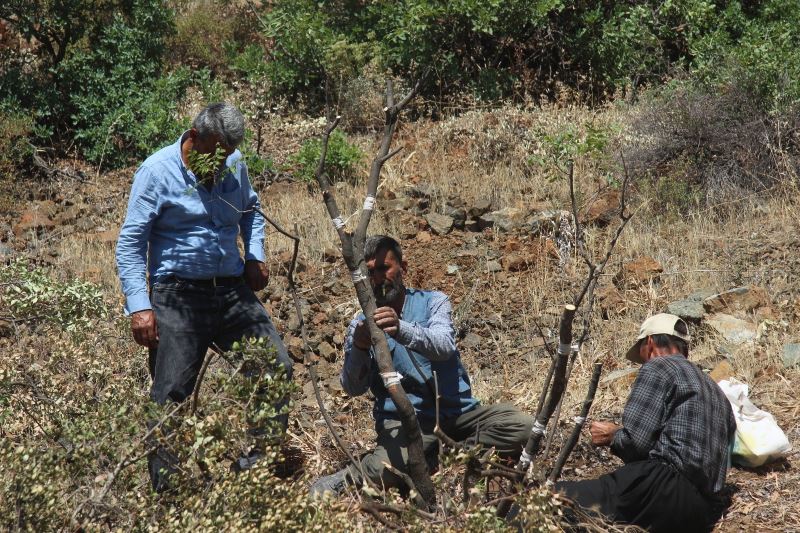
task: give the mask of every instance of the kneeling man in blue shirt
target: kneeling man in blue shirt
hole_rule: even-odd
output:
[[[528,439],[534,420],[508,404],[485,406],[473,397],[469,377],[462,363],[456,344],[449,297],[440,292],[407,288],[402,281],[408,267],[398,241],[383,235],[370,237],[365,244],[365,259],[376,300],[375,322],[386,334],[395,370],[401,375],[401,384],[414,408],[423,434],[423,446],[428,457],[434,457],[438,439],[433,433],[435,422],[435,392],[433,372],[437,374],[440,403],[440,427],[452,440],[476,443],[495,448],[501,456],[517,458]],[[345,357],[340,379],[344,390],[351,396],[362,395],[370,389],[375,398],[373,409],[377,435],[377,447],[361,459],[359,469],[349,467],[318,480],[311,487],[312,495],[341,492],[348,483],[360,485],[364,474],[380,487],[403,487],[402,480],[383,465],[387,464],[407,474],[407,438],[401,427],[396,406],[388,394],[379,373],[363,313],[353,320],[348,329],[344,347]]]

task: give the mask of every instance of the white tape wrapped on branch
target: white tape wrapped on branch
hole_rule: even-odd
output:
[[[571,351],[576,354],[580,351],[580,344],[576,342],[571,345]]]
[[[356,284],[361,281],[367,280],[367,277],[359,270],[354,270],[350,272],[352,283]]]
[[[524,449],[523,448],[520,458],[520,463],[522,464],[524,468],[528,468],[526,467],[531,464],[532,460],[532,456]]]
[[[531,429],[531,433],[533,434],[540,435],[545,435],[546,431],[546,426],[537,421],[534,421],[534,423]]]
[[[379,373],[383,381],[384,387],[388,388],[390,386],[399,384],[403,376],[398,372],[395,371],[391,372]]]
[[[337,217],[331,220],[336,229],[341,229],[345,227],[345,223],[342,219],[341,217]]]
[[[575,425],[583,425],[586,419],[585,417],[577,416],[573,418]]]
[[[557,349],[559,355],[568,355],[570,354],[572,349],[572,345],[570,344],[565,344],[559,343],[558,347],[558,351]]]
[[[367,196],[364,202],[363,206],[363,210],[373,210],[375,205],[376,199],[375,197],[371,196]]]

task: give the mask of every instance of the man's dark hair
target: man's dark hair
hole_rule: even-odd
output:
[[[660,348],[664,348],[675,347],[683,355],[688,358],[688,345],[686,341],[678,337],[667,334],[657,334],[651,336],[655,345]],[[674,330],[683,335],[688,335],[688,330],[684,320],[679,320],[675,322]]]
[[[399,243],[394,239],[385,235],[375,235],[367,238],[364,250],[364,258],[366,262],[376,257],[377,254],[383,250],[392,251],[399,262],[402,261],[402,250]]]

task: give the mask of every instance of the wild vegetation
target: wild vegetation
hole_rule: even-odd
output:
[[[767,289],[771,313],[755,316],[759,333],[750,344],[733,345],[700,322],[692,357],[713,367],[723,357],[751,388],[753,401],[775,415],[797,450],[800,443],[800,417],[794,396],[800,372],[781,363],[781,350],[798,336],[800,292],[797,117],[800,100],[800,7],[793,1],[688,0],[684,2],[458,1],[353,2],[188,0],[11,0],[0,4],[0,398],[0,528],[12,530],[143,529],[254,530],[505,529],[490,503],[502,494],[492,479],[463,492],[469,453],[446,450],[432,479],[440,507],[433,518],[412,508],[399,495],[351,491],[339,501],[312,502],[306,495],[310,479],[343,466],[347,459],[322,421],[302,360],[300,332],[284,276],[292,241],[269,233],[270,286],[260,294],[297,361],[295,385],[278,378],[245,383],[235,377],[248,355],[263,356],[260,346],[247,346],[244,359],[214,357],[192,403],[156,414],[148,401],[147,355],[131,341],[112,258],[114,231],[122,220],[134,165],[160,146],[173,142],[204,103],[224,98],[237,104],[249,119],[243,152],[266,213],[302,238],[296,279],[323,400],[351,455],[367,451],[374,437],[367,398],[347,399],[337,386],[342,333],[357,306],[347,270],[331,249],[338,241],[313,180],[327,117],[343,116],[328,145],[327,169],[348,229],[353,230],[365,188],[368,154],[375,154],[383,119],[383,89],[388,78],[403,95],[426,72],[419,97],[405,109],[395,143],[404,150],[384,165],[372,229],[400,236],[409,256],[411,285],[447,291],[453,300],[459,345],[477,396],[486,402],[507,401],[532,414],[550,361],[544,344],[553,342],[560,308],[578,293],[587,271],[568,226],[548,222],[505,230],[498,227],[432,232],[426,214],[467,212],[481,201],[529,214],[572,209],[566,167],[573,161],[580,214],[620,191],[626,171],[632,179],[629,208],[633,217],[599,281],[589,336],[576,363],[561,417],[534,477],[543,478],[582,403],[594,362],[604,363],[604,377],[626,366],[620,356],[642,318],[696,291],[755,285]],[[732,505],[718,531],[800,528],[795,512],[800,478],[788,462],[763,470],[731,472]],[[258,387],[277,397],[292,392],[289,433],[253,471],[232,473],[229,462],[247,447],[247,420],[276,414],[247,412],[248,399]],[[143,456],[164,435],[143,425],[154,417],[172,429],[167,443],[185,462],[176,491],[159,497],[149,489]],[[525,530],[562,528],[566,504],[542,487],[519,496]],[[580,442],[563,475],[584,478],[608,470],[614,459]],[[618,417],[627,392],[625,379],[601,382],[591,416]],[[611,279],[624,265],[647,255],[664,270],[640,283],[618,283]],[[602,219],[585,225],[586,248],[600,259],[614,231]]]

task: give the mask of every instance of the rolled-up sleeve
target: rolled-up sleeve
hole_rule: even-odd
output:
[[[239,163],[240,181],[243,190],[244,200],[243,204],[244,208],[239,224],[243,242],[244,244],[245,260],[255,260],[265,262],[264,241],[265,221],[262,215],[255,210],[261,208],[259,197],[250,184],[246,165],[243,161]]]
[[[126,300],[125,311],[127,315],[152,308],[148,294],[147,279],[147,260],[148,242],[153,222],[159,210],[157,177],[144,167],[140,167],[135,175],[127,210],[126,218],[120,231],[116,251],[116,258],[119,276]]]
[[[372,363],[372,357],[369,350],[362,350],[354,345],[353,340],[355,329],[363,318],[357,318],[352,320],[348,328],[344,346],[344,361],[340,376],[340,381],[345,392],[351,396],[358,396],[365,393],[369,387],[370,374]]]
[[[616,432],[611,443],[611,451],[626,463],[641,460],[647,459],[657,440],[663,427],[663,421],[665,413],[665,400],[669,395],[669,388],[673,386],[668,379],[655,369],[654,365],[645,364],[641,368],[635,381],[623,413],[623,427]]]
[[[432,361],[445,361],[458,354],[455,339],[455,331],[452,321],[452,307],[449,299],[445,294],[437,292],[433,296],[430,303],[430,314],[426,326],[400,320],[395,340],[407,348],[422,355]]]

